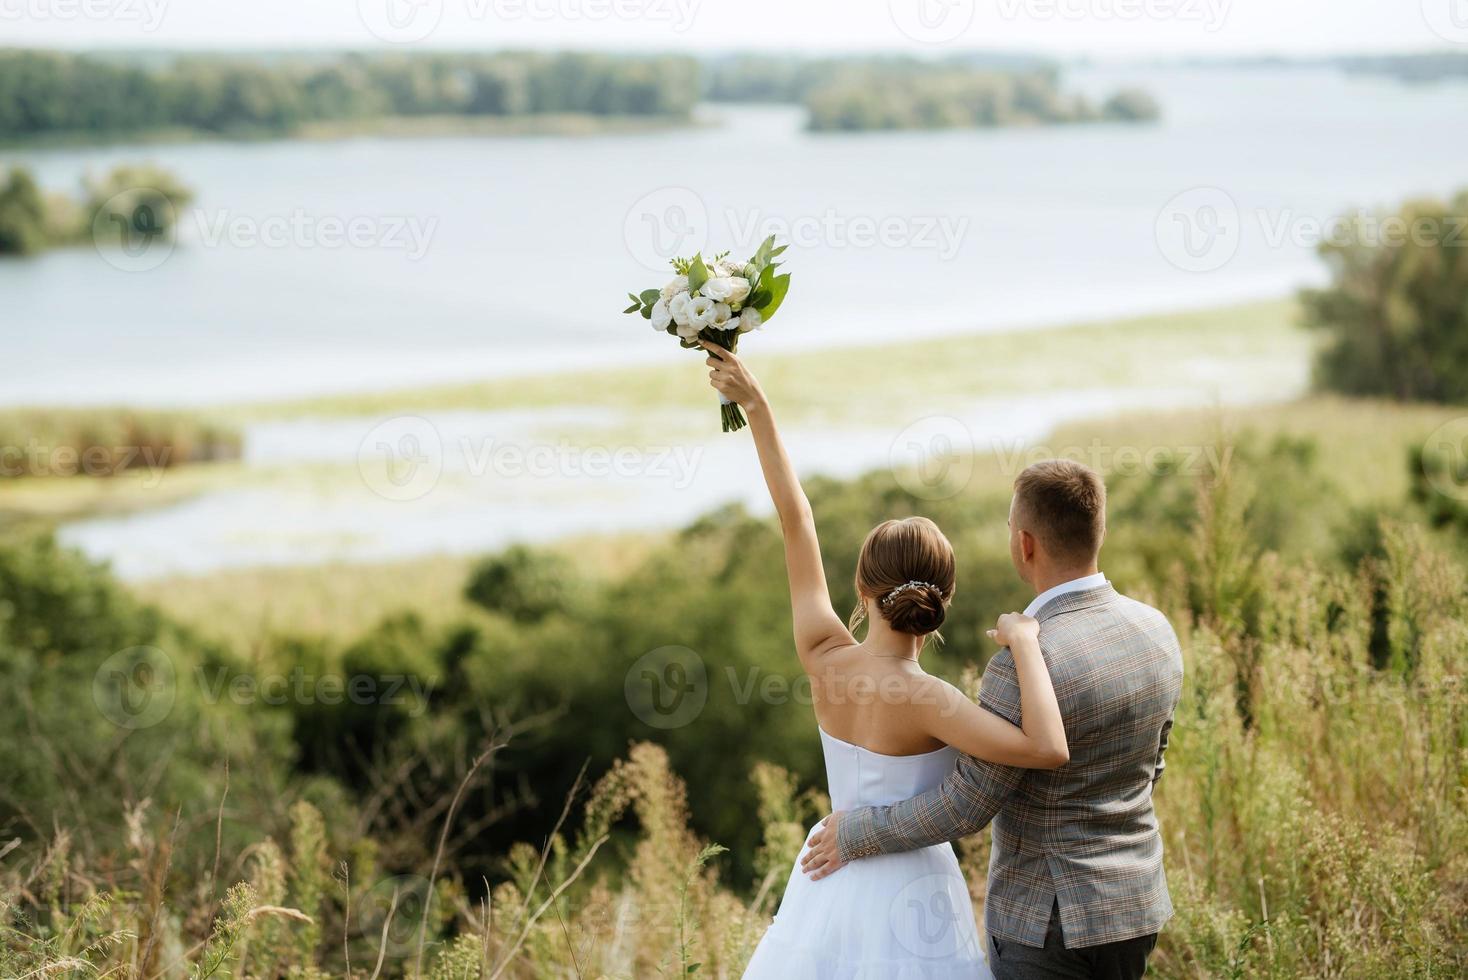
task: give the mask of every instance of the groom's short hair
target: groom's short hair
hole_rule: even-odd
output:
[[[1106,491],[1104,482],[1096,471],[1076,461],[1065,459],[1051,459],[1032,464],[1019,474],[1014,483],[1016,503],[1023,527],[1036,536],[1050,555],[1059,561],[1082,563],[1094,559],[1100,551],[1106,524]]]

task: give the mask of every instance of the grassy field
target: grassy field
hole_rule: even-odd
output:
[[[201,576],[184,576],[136,581],[131,586],[135,594],[167,611],[170,615],[212,637],[246,648],[284,633],[348,639],[359,635],[364,627],[391,613],[410,609],[431,626],[479,616],[477,609],[463,598],[462,590],[476,559],[468,556],[443,555],[388,563],[345,563],[317,566],[228,570]],[[568,538],[547,548],[571,561],[580,574],[592,580],[617,578],[630,570],[665,539],[661,534]]]
[[[782,354],[761,354],[758,333],[749,339],[745,354],[788,422],[863,424],[949,405],[955,400],[1077,387],[1077,365],[1084,365],[1083,388],[1147,388],[1222,385],[1239,394],[1277,392],[1280,398],[1300,391],[1306,379],[1312,339],[1296,325],[1296,304],[1282,300],[1227,308],[1050,328]],[[707,407],[712,398],[699,356],[689,352],[686,364],[571,372],[237,407],[230,415],[241,419],[313,416],[374,416],[414,410],[489,410],[584,405],[633,411]],[[893,385],[900,378],[912,379],[911,385]],[[878,388],[882,398],[869,397]]]
[[[1444,406],[1402,405],[1321,396],[1275,405],[1132,414],[1065,425],[1030,450],[1046,455],[1067,455],[1114,470],[1118,449],[1191,451],[1223,439],[1269,442],[1284,437],[1313,442],[1332,475],[1331,492],[1349,507],[1384,506],[1404,499],[1409,483],[1404,451],[1463,410]],[[346,640],[386,613],[410,608],[435,624],[473,613],[459,593],[474,559],[447,555],[396,562],[275,569],[244,569],[131,583],[136,594],[209,634],[237,640],[261,638],[273,632],[303,632]],[[658,535],[609,535],[565,540],[552,547],[593,578],[614,578],[631,568],[665,538]],[[979,494],[1003,494],[1012,479],[1014,465],[996,454],[976,457],[971,481]]]

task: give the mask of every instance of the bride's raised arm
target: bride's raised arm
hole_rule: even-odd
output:
[[[856,642],[833,609],[824,572],[812,510],[776,428],[768,402],[757,380],[733,353],[706,341],[711,385],[725,397],[739,404],[747,416],[764,476],[781,524],[792,605],[795,643],[803,664],[811,670],[811,659],[830,649]]]
[[[1022,728],[973,702],[954,686],[933,677],[930,697],[917,707],[930,735],[974,757],[999,764],[1025,768],[1044,769],[1057,768],[1070,760],[1063,721],[1056,696],[1039,644],[1039,624],[1034,618],[1011,612],[1000,617],[990,636],[1011,649],[1020,689]]]

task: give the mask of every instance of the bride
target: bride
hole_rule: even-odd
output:
[[[989,635],[1012,649],[1022,692],[1022,730],[980,707],[947,682],[924,673],[918,660],[928,636],[938,633],[955,590],[955,560],[949,542],[934,523],[920,516],[884,522],[870,532],[861,550],[855,578],[859,601],[848,629],[832,609],[812,512],[783,446],[761,386],[737,356],[708,342],[711,386],[745,410],[783,532],[797,650],[811,683],[833,810],[897,803],[939,785],[954,768],[958,751],[1001,764],[1030,768],[1055,768],[1069,759],[1058,703],[1039,648],[1037,620],[1014,613],[1003,615]],[[913,851],[883,855],[856,862],[823,881],[806,878],[796,860],[778,914],[750,961],[744,978],[892,979],[990,978],[967,887],[951,845],[945,843]],[[871,625],[860,642],[852,632],[864,619]]]

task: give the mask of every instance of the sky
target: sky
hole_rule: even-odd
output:
[[[695,53],[755,49],[814,51],[877,50],[942,52],[965,49],[996,49],[1106,58],[1334,53],[1468,48],[1468,0],[0,0],[0,46],[87,48],[318,48],[509,47],[638,49]]]

